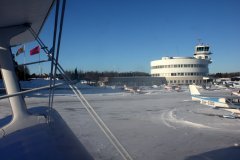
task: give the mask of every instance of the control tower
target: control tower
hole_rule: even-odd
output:
[[[200,44],[196,46],[195,47],[194,57],[197,59],[204,59],[209,61],[209,63],[212,63],[210,55],[213,54],[208,50],[210,49],[209,45]]]

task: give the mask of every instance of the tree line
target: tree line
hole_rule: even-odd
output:
[[[79,71],[76,69],[72,70],[67,70],[66,72],[67,76],[71,78],[73,80],[83,80],[92,81],[96,82],[100,80],[100,78],[105,77],[126,77],[143,76],[150,76],[150,74],[149,73],[134,71],[136,72],[125,72],[107,71],[102,72],[98,71]],[[19,80],[28,80],[32,78],[47,78],[48,76],[48,74],[44,74],[40,75],[35,73],[31,74],[27,66],[19,66],[16,64],[15,70]],[[57,78],[62,79],[64,78],[59,74],[57,74]],[[2,79],[2,76],[0,72],[0,79]]]
[[[239,77],[240,76],[240,72],[231,72],[227,73],[219,73],[211,74],[209,75],[215,78],[228,78]]]
[[[73,79],[80,80],[92,81],[96,82],[100,80],[101,78],[106,77],[128,77],[145,76],[150,76],[150,74],[148,73],[136,71],[132,72],[125,72],[107,71],[102,72],[98,71],[81,71],[83,70],[78,71],[76,67],[74,70],[67,70],[66,73],[73,81]]]

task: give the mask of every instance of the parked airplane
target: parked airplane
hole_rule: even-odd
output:
[[[122,86],[125,87],[123,89],[128,92],[133,93],[139,93],[142,91],[137,87],[127,87],[126,85]]]
[[[235,92],[232,92],[233,95],[240,96],[240,90],[239,90]]]
[[[240,82],[233,82],[233,87],[236,88],[240,88]]]
[[[169,91],[172,90],[179,91],[177,92],[181,91],[181,87],[178,85],[165,85],[164,88]]]
[[[202,96],[195,85],[189,85],[189,87],[193,102],[194,101],[200,101],[200,103],[206,105],[211,106],[215,108],[222,108],[239,109],[240,107],[240,97],[233,96],[225,97],[212,97]]]

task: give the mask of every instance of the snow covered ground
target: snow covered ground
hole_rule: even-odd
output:
[[[203,106],[197,102],[192,102],[187,88],[183,92],[169,91],[159,88],[145,88],[143,94],[135,94],[124,92],[118,88],[112,89],[111,87],[103,88],[89,87],[91,88],[82,88],[82,91],[89,102],[134,159],[143,160],[175,159],[180,160],[218,159],[230,159],[232,160],[239,159],[240,153],[240,136],[240,119],[230,119],[222,118],[221,115],[230,113],[219,109],[213,109],[207,106]],[[115,159],[122,159],[117,152],[93,121],[80,103],[70,90],[62,89],[57,89],[54,101],[54,109],[61,115],[63,119],[92,156],[96,159]],[[48,98],[47,91],[40,91],[25,97],[28,108],[33,108],[37,106],[47,106],[48,102]],[[11,113],[8,100],[0,100],[0,120]],[[210,95],[230,94],[228,90],[218,90],[216,91],[203,91]]]

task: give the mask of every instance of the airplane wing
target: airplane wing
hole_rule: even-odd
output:
[[[8,27],[26,24],[30,24],[34,31],[38,34],[39,34],[44,23],[49,14],[55,0],[1,0],[0,5],[0,28]],[[11,39],[10,44],[11,46],[15,46],[24,43],[29,42],[35,40],[35,39],[28,30],[16,36]]]
[[[217,95],[217,97],[215,93],[215,95],[212,93],[208,93],[210,94],[204,93],[202,94],[196,86],[197,85],[189,85],[189,89],[192,96],[197,96],[208,99],[210,100],[210,99],[214,101],[215,100],[221,98],[231,99],[235,99],[239,98],[239,96],[229,93],[229,95],[223,95],[225,94]]]

